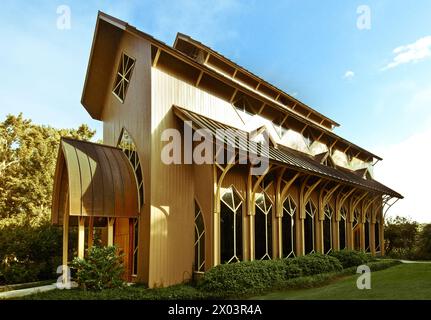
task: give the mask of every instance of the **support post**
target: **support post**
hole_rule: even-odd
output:
[[[82,259],[84,258],[85,242],[85,217],[78,217],[78,258]]]
[[[365,252],[365,223],[361,222],[359,222],[360,241],[360,250],[364,252]]]
[[[370,238],[369,242],[371,255],[374,256],[376,255],[375,237],[375,230],[376,224],[372,222],[371,221],[369,225],[370,227],[369,236]]]
[[[114,228],[115,218],[108,218],[108,238],[107,245],[109,246],[113,246],[114,242]]]
[[[63,218],[63,250],[62,254],[63,276],[63,285],[64,283],[65,285],[68,280],[68,272],[67,268],[68,260],[68,242],[69,222],[69,214],[65,212]]]

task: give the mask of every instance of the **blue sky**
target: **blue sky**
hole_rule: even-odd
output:
[[[15,1],[3,0],[0,15],[0,35],[2,42],[0,53],[0,67],[3,75],[0,88],[0,120],[8,113],[22,113],[35,122],[60,127],[76,127],[81,123],[87,123],[101,133],[101,124],[92,120],[80,104],[80,100],[97,12],[101,10],[122,19],[171,45],[177,32],[183,32],[207,44],[224,55],[295,96],[320,112],[332,118],[341,124],[336,133],[386,158],[376,169],[377,178],[404,193],[407,197],[395,212],[431,222],[431,214],[418,206],[419,195],[426,196],[426,185],[406,188],[406,184],[419,184],[418,174],[424,178],[424,173],[410,171],[427,165],[430,153],[427,146],[431,135],[431,1],[419,0],[409,3],[401,0],[361,1],[317,0],[299,1],[236,1],[232,0],[198,1],[185,0],[177,1]],[[65,4],[71,8],[71,30],[57,30],[57,6]],[[361,31],[357,26],[359,5],[369,5],[372,28]],[[401,170],[405,174],[393,175],[395,170]],[[409,159],[421,157],[412,164]]]

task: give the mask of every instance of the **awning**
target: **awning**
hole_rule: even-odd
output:
[[[340,182],[345,183],[358,188],[380,193],[398,198],[404,198],[400,194],[377,181],[373,179],[364,179],[352,171],[340,167],[334,168],[322,164],[311,156],[305,154],[284,146],[279,148],[269,146],[268,158],[272,161],[283,164],[296,170],[309,173],[318,176]],[[215,138],[219,138],[218,130],[232,129],[230,132],[225,130],[226,136],[223,143],[229,143],[232,141],[238,141],[235,147],[247,152],[251,152],[256,154],[256,150],[253,150],[253,144],[244,143],[244,139],[236,139],[228,135],[233,132],[242,136],[248,137],[248,133],[244,131],[234,128],[206,117],[174,105],[174,113],[183,121],[191,121],[195,130],[200,128],[209,130]]]
[[[129,161],[121,149],[109,146],[62,137],[60,145],[55,174],[52,207],[52,222],[56,224],[61,222],[65,213],[71,216],[110,217],[137,217],[139,213],[138,203],[138,193],[135,175]]]

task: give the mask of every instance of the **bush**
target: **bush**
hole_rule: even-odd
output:
[[[113,288],[120,288],[124,286],[124,282],[122,279],[124,272],[124,267],[122,261],[124,256],[116,254],[118,251],[116,246],[102,247],[94,246],[87,250],[87,256],[85,259],[75,258],[71,264],[72,269],[76,270],[76,280],[82,288],[92,290],[99,290]]]
[[[307,276],[319,274],[324,273],[337,272],[342,270],[343,268],[339,260],[331,256],[316,253],[284,260],[288,268],[292,268],[292,265],[295,265],[301,271],[300,276]]]
[[[330,255],[331,256],[339,260],[343,268],[346,268],[353,267],[365,264],[370,261],[369,260],[369,256],[363,252],[356,251],[344,249],[345,250],[335,251],[331,252]]]
[[[342,270],[342,266],[336,258],[319,254],[314,254],[290,259],[262,261],[248,261],[231,264],[226,264],[217,266],[209,270],[198,284],[198,288],[202,291],[212,294],[214,298],[237,296],[243,296],[249,294],[257,294],[265,291],[269,289],[275,289],[283,287],[287,280],[302,276],[306,276],[324,273],[338,272]]]
[[[54,279],[57,277],[56,271],[62,260],[62,228],[51,225],[49,220],[38,225],[22,224],[13,224],[5,226],[0,226],[0,284],[10,284],[28,282],[40,280]],[[71,244],[76,242],[76,233],[71,232],[70,235]],[[74,245],[69,245],[71,255]]]
[[[417,250],[415,259],[424,260],[430,260],[431,258],[431,224],[426,224],[419,233],[417,243]]]
[[[236,263],[219,265],[209,270],[199,282],[198,287],[200,290],[205,291],[219,297],[226,297],[234,295],[244,295],[250,293],[254,293],[261,292],[270,287],[277,287],[283,284],[286,278],[286,264],[281,260],[271,260],[267,261],[247,261]]]

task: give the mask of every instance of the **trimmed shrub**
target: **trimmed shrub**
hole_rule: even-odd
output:
[[[300,276],[307,276],[319,274],[324,273],[337,272],[342,270],[343,266],[341,265],[339,260],[331,256],[321,254],[317,253],[307,255],[285,260],[286,265],[291,269],[293,264],[301,271]]]
[[[122,261],[124,256],[116,254],[118,251],[116,246],[102,247],[94,246],[87,250],[87,256],[85,259],[75,258],[72,262],[71,267],[76,270],[76,280],[82,288],[92,290],[99,290],[113,288],[120,288],[124,286],[124,282],[122,278],[124,271],[124,267]]]
[[[236,263],[219,265],[209,270],[199,282],[197,287],[201,290],[219,296],[225,297],[235,295],[244,295],[244,294],[260,292],[270,287],[278,287],[284,283],[286,275],[286,264],[281,260],[271,260],[267,261],[247,261]]]
[[[275,289],[283,287],[287,280],[302,276],[306,276],[324,273],[338,272],[342,270],[342,266],[336,258],[319,254],[313,254],[305,256],[282,260],[252,261],[248,261],[230,264],[219,265],[207,271],[202,279],[198,284],[198,288],[202,291],[209,293],[218,298],[220,297],[243,296],[249,294],[257,294],[269,289]]]
[[[330,252],[330,256],[334,257],[339,260],[342,265],[343,268],[346,268],[353,267],[365,264],[369,262],[370,258],[368,255],[363,252],[356,251],[344,249],[344,250]]]

